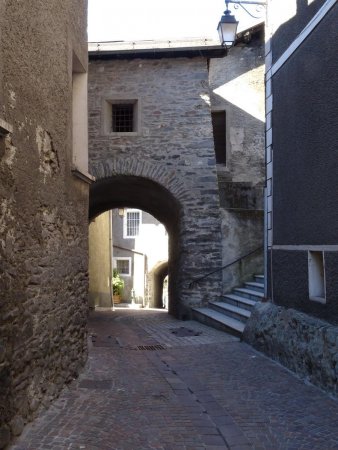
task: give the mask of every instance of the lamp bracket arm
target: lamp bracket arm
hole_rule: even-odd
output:
[[[240,5],[242,9],[250,16],[255,19],[258,19],[262,16],[258,16],[253,14],[244,6],[242,5],[244,4],[239,3],[239,7]]]
[[[257,13],[258,12],[260,12],[266,5],[266,1],[258,1],[238,0],[227,0],[225,1],[228,11],[228,4],[234,4],[236,9],[240,6],[248,15],[255,19],[259,19],[261,17],[256,15],[255,15],[244,6],[245,5],[251,5],[256,6]]]
[[[241,5],[245,4],[250,5],[262,6],[266,6],[267,4],[267,2],[265,1],[258,1],[240,0],[226,0],[226,3]]]

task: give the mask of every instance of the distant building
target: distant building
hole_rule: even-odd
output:
[[[168,235],[164,226],[151,215],[141,210],[126,208],[123,217],[119,217],[118,210],[114,210],[112,218],[113,236],[113,266],[123,278],[125,284],[122,296],[122,302],[134,302],[140,305],[162,307],[162,292],[155,294],[154,289],[160,271],[164,275],[161,284],[163,285],[164,278],[168,273]],[[156,294],[156,301],[154,297]]]

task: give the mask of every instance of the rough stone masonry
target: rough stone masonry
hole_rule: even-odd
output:
[[[175,268],[175,276],[171,278],[171,286],[176,285],[175,295],[171,296],[171,305],[177,304],[171,311],[179,317],[190,314],[190,306],[203,303],[221,294],[221,272],[216,273],[198,286],[189,289],[189,284],[193,279],[221,266],[221,234],[217,177],[210,109],[207,58],[199,56],[193,58],[183,57],[164,57],[157,59],[142,58],[142,53],[134,50],[132,56],[116,60],[106,55],[104,59],[95,59],[90,53],[89,78],[89,156],[91,173],[99,180],[112,180],[116,177],[134,176],[138,183],[147,180],[155,182],[159,189],[165,189],[176,200],[180,207],[178,233],[170,235],[171,246],[178,248],[177,257],[169,260],[169,275]],[[137,127],[133,133],[113,133],[110,127],[111,104],[132,101],[136,104]],[[123,204],[123,198],[119,198],[119,188],[117,184],[110,200],[110,207],[116,207],[117,199],[122,206],[141,207],[136,204]],[[169,206],[166,213],[169,222],[172,214]],[[137,183],[133,188],[135,193],[139,188]],[[148,208],[154,207],[149,202]],[[172,54],[176,49],[170,49]]]
[[[0,242],[0,448],[4,448],[13,436],[20,434],[24,426],[42,405],[47,405],[60,391],[63,386],[77,375],[86,358],[87,282],[88,185],[72,175],[72,73],[74,54],[86,71],[87,52],[86,43],[86,0],[64,0],[61,6],[58,1],[44,2],[36,0],[25,0],[25,2],[0,1]]]
[[[257,304],[245,327],[243,339],[254,347],[281,363],[302,377],[325,390],[337,396],[338,362],[338,328],[328,323],[293,309],[288,309],[269,303]]]

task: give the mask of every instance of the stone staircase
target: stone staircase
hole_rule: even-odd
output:
[[[264,298],[264,275],[254,275],[254,281],[246,282],[243,287],[234,288],[231,293],[227,294],[222,297],[222,301],[209,301],[208,306],[199,308],[192,308],[194,319],[209,326],[222,330],[237,336],[241,336],[244,330],[245,324],[250,315],[252,309],[256,303]]]

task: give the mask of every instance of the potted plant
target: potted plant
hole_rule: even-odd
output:
[[[116,268],[113,271],[112,283],[113,291],[113,297],[114,303],[120,303],[121,299],[122,292],[124,287],[124,281],[120,276]]]

